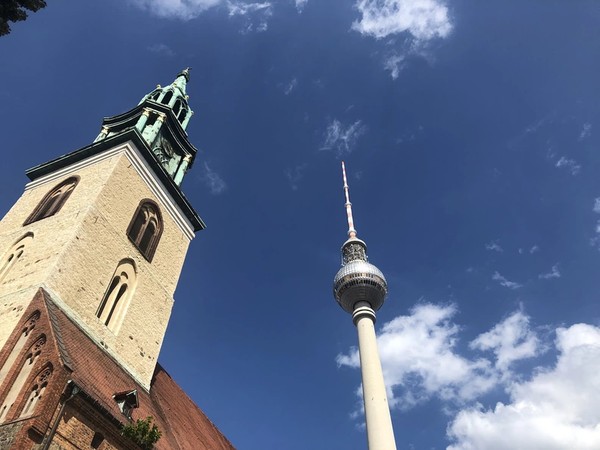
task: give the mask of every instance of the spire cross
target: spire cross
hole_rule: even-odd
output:
[[[354,227],[353,217],[352,212],[352,205],[349,198],[349,188],[348,186],[344,160],[341,164],[342,168],[343,179],[344,187],[343,185],[344,190],[346,203],[345,204],[349,229],[348,230],[348,235],[350,239],[355,238],[357,233]]]

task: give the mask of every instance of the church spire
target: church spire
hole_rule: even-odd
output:
[[[160,85],[142,98],[137,107],[126,113],[104,119],[102,129],[94,142],[100,141],[133,129],[137,130],[150,149],[157,161],[176,184],[180,185],[185,174],[192,164],[197,150],[189,142],[185,130],[193,113],[188,103],[189,97],[186,92],[187,84],[190,79],[190,67],[181,70],[172,83],[164,87]]]

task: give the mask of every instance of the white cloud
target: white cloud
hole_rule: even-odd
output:
[[[582,127],[582,129],[580,133],[579,140],[584,140],[591,136],[592,132],[591,134],[592,127],[591,123],[584,123]]]
[[[379,39],[392,35],[407,32],[417,41],[424,41],[448,36],[452,28],[448,14],[448,9],[442,1],[438,0],[358,0],[355,6],[359,11],[362,17],[352,25],[352,28],[362,34],[372,36]]]
[[[559,264],[557,263],[557,264],[553,265],[550,272],[541,274],[537,277],[541,279],[547,279],[558,278],[562,277],[559,268]]]
[[[496,385],[496,375],[490,362],[485,359],[470,360],[459,355],[455,350],[460,328],[450,320],[457,313],[454,305],[419,304],[413,307],[409,316],[400,316],[385,324],[378,336],[378,346],[386,383],[388,387],[388,400],[391,407],[406,409],[433,396],[459,402],[472,399]],[[354,348],[347,355],[338,355],[336,360],[339,366],[360,367],[358,350]]]
[[[540,249],[538,245],[535,245],[530,248],[529,253],[532,254],[538,252]]]
[[[225,191],[227,187],[225,182],[220,175],[210,168],[208,164],[204,161],[199,177],[206,185],[210,190],[211,193],[216,195],[221,193]]]
[[[385,70],[389,71],[393,79],[397,79],[408,57],[416,54],[431,63],[433,59],[429,51],[430,44],[434,39],[447,37],[453,28],[448,14],[448,10],[443,0],[357,0],[355,6],[361,14],[361,18],[353,23],[352,29],[364,35],[380,39],[400,35],[405,35],[400,47],[393,50],[384,57],[383,65]]]
[[[203,12],[223,2],[223,0],[128,0],[133,4],[152,13],[157,16],[167,18],[173,18],[185,20],[189,20],[196,17]]]
[[[556,162],[555,166],[558,168],[563,168],[567,170],[573,175],[577,175],[581,169],[581,167],[575,160],[567,158],[563,156]]]
[[[298,12],[299,13],[301,13],[306,5],[308,1],[309,0],[295,0],[295,5]]]
[[[385,59],[384,64],[384,69],[390,72],[390,74],[393,79],[397,79],[404,65],[405,60],[407,55],[403,54],[394,53]]]
[[[294,169],[288,169],[284,172],[291,186],[292,190],[298,190],[298,185],[304,175],[304,172],[308,165],[305,163],[295,167]]]
[[[257,31],[257,32],[266,31],[268,27],[268,20],[273,14],[271,2],[249,3],[228,1],[227,4],[228,13],[230,17],[239,16],[244,17],[245,23],[242,32],[246,32]]]
[[[170,57],[175,55],[175,53],[170,47],[165,44],[161,43],[158,43],[147,47],[148,51]]]
[[[497,271],[493,274],[492,278],[494,281],[498,281],[501,286],[506,287],[510,289],[518,289],[522,287],[522,285],[516,282],[510,281],[508,280],[498,272]]]
[[[289,95],[297,86],[298,85],[298,81],[297,78],[294,77],[291,81],[283,85],[283,90],[285,95]]]
[[[341,122],[335,119],[326,127],[325,140],[320,150],[334,150],[338,156],[342,156],[344,154],[348,154],[352,152],[359,137],[365,133],[366,129],[361,120],[357,120],[352,124],[346,127]]]
[[[600,197],[599,197],[594,200],[593,212],[600,214]]]
[[[499,252],[501,253],[503,252],[503,248],[496,242],[498,241],[491,241],[485,245],[486,250]]]
[[[470,343],[470,348],[485,351],[491,350],[495,354],[496,360],[495,366],[502,372],[505,373],[513,362],[521,359],[534,357],[538,354],[539,346],[539,342],[536,335],[529,327],[529,317],[525,315],[522,311],[516,311],[489,331],[480,335]]]
[[[538,371],[529,381],[515,383],[509,388],[510,403],[498,402],[494,408],[486,409],[480,406],[463,409],[448,426],[448,437],[454,441],[447,450],[472,450],[476,449],[497,450],[529,449],[550,450],[564,450],[568,449],[589,450],[600,448],[600,404],[597,400],[600,396],[600,379],[597,374],[600,363],[600,328],[585,324],[579,324],[566,328],[558,328],[555,342],[559,355],[554,367]]]

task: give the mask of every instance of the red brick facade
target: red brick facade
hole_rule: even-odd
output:
[[[232,450],[231,444],[161,367],[157,365],[150,391],[145,391],[121,366],[96,344],[54,304],[48,293],[40,289],[30,303],[19,324],[0,353],[0,369],[12,355],[13,361],[8,371],[2,370],[3,378],[0,382],[0,407],[5,404],[5,399],[22,371],[26,357],[32,353],[32,345],[39,353],[34,364],[7,414],[0,424],[0,449],[26,450],[43,448],[58,449],[137,449],[136,445],[120,435],[121,426],[129,420],[121,411],[113,396],[120,392],[136,390],[139,406],[132,411],[132,420],[152,416],[162,435],[155,449],[216,450]],[[49,368],[42,375],[46,386],[32,413],[22,414],[34,386],[40,386],[40,371]],[[16,358],[13,351],[24,331],[28,330],[26,341]]]

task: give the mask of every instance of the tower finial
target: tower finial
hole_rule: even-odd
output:
[[[345,204],[349,229],[348,230],[348,235],[350,239],[356,238],[357,233],[354,227],[353,217],[352,212],[352,205],[350,201],[349,194],[349,190],[346,173],[344,160],[341,162],[342,168],[343,179],[344,187],[343,185],[345,196],[345,200],[346,200]]]

